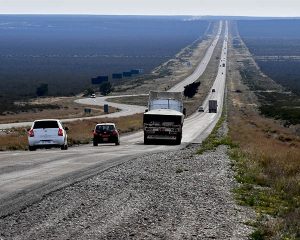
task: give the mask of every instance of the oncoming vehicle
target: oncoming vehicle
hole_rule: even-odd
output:
[[[38,148],[43,148],[60,147],[62,151],[63,150],[67,150],[68,149],[67,140],[67,135],[66,130],[67,132],[68,128],[64,128],[62,124],[59,120],[55,119],[45,119],[41,120],[37,120],[33,122],[32,126],[28,131],[28,136],[29,150],[32,151],[36,150]]]
[[[94,130],[93,131],[93,146],[98,146],[99,143],[115,143],[115,145],[120,145],[120,139],[118,131],[114,123],[102,123],[96,125]]]
[[[212,89],[212,92],[215,92],[215,89]]]
[[[204,112],[204,108],[205,107],[201,106],[198,108],[198,112]]]
[[[95,94],[91,94],[90,97],[91,98],[96,98],[96,95]]]

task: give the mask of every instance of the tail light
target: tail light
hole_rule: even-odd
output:
[[[30,129],[28,132],[28,136],[30,137],[34,137],[34,133],[33,129]]]
[[[117,131],[115,129],[112,133],[112,135],[116,136],[117,135]]]
[[[58,136],[63,136],[63,129],[59,128],[58,132]]]
[[[95,136],[97,136],[97,133],[94,129],[93,134]]]

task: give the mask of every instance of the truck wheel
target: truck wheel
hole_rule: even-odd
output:
[[[180,145],[181,144],[182,134],[179,134],[176,138],[175,143],[176,145]]]
[[[144,134],[144,144],[147,145],[149,144],[149,139],[148,141],[147,136],[148,135]]]

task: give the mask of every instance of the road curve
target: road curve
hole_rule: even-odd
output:
[[[74,101],[81,104],[90,105],[94,105],[103,106],[104,104],[108,104],[113,107],[120,109],[120,112],[96,116],[88,117],[65,119],[60,119],[64,122],[70,122],[78,120],[91,119],[97,118],[118,117],[126,116],[138,113],[141,113],[145,111],[145,107],[115,103],[107,101],[111,98],[131,96],[134,95],[125,95],[121,96],[100,97],[94,98],[85,98]],[[189,76],[181,82],[174,86],[168,91],[183,91],[184,87],[185,86],[195,81],[202,75],[206,68],[210,60],[216,46],[219,40],[222,30],[223,23],[220,21],[218,32],[212,43],[207,50],[202,60],[198,65],[194,72]],[[32,122],[20,122],[17,123],[0,124],[0,129],[6,129],[32,126]],[[147,95],[145,94],[139,94],[142,95]]]
[[[217,76],[213,86],[217,91],[214,93],[210,92],[204,103],[205,112],[201,113],[196,113],[185,120],[183,130],[183,142],[180,146],[160,145],[143,145],[143,134],[141,131],[121,137],[121,146],[108,145],[110,144],[95,147],[88,145],[70,148],[68,151],[54,150],[39,150],[35,152],[28,152],[20,151],[0,153],[0,216],[6,215],[42,198],[45,194],[85,178],[96,174],[107,169],[148,153],[173,150],[183,148],[190,143],[199,142],[207,136],[220,117],[223,104],[226,75],[226,64],[223,68],[221,63],[226,63],[227,49],[228,27],[226,22],[225,34],[220,64]],[[210,98],[218,99],[219,110],[217,114],[207,112],[207,103]]]

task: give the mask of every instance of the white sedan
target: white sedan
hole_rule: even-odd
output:
[[[64,128],[62,124],[59,120],[55,119],[45,119],[41,120],[38,120],[34,121],[32,126],[28,131],[28,136],[29,150],[32,151],[36,150],[38,148],[44,148],[59,147],[63,150],[67,150],[68,147],[67,142],[67,135],[66,130],[67,132],[68,128]]]

